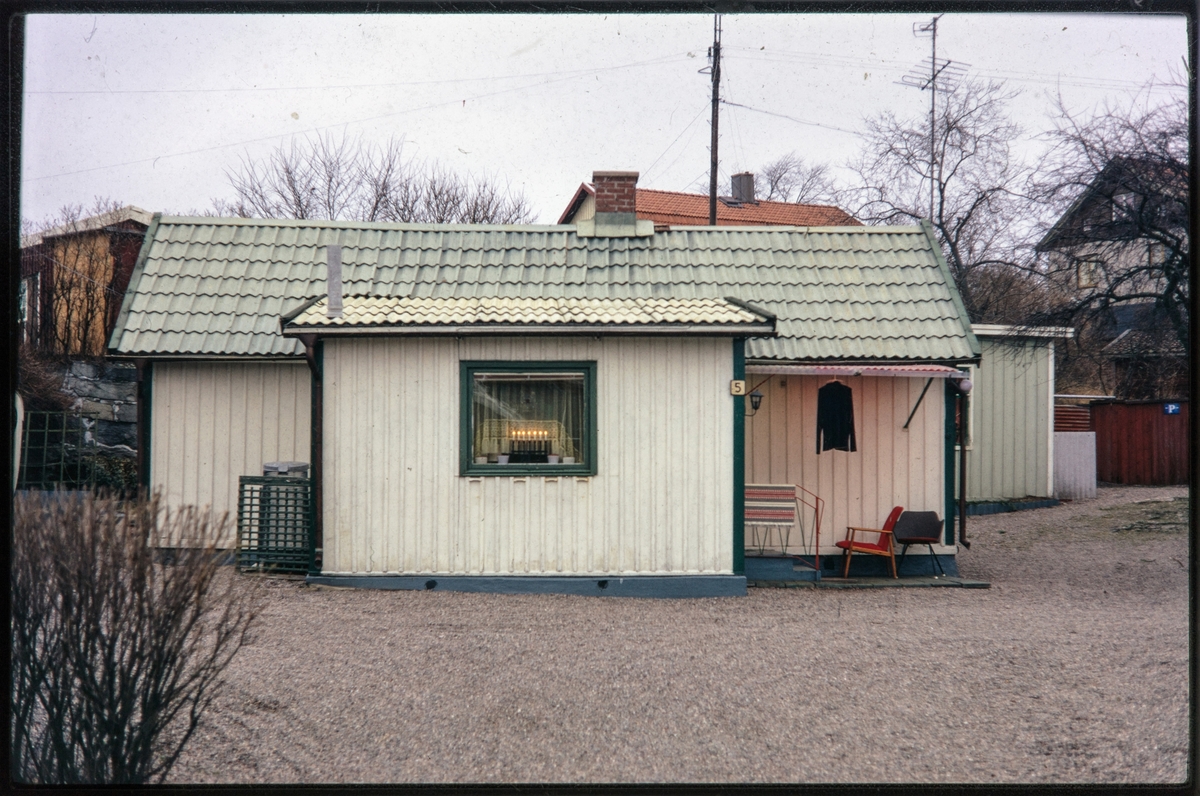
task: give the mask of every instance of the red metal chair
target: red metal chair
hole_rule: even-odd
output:
[[[894,552],[893,531],[896,523],[903,511],[903,506],[896,506],[889,514],[882,529],[865,528],[848,526],[846,540],[836,542],[836,546],[842,549],[845,563],[842,577],[848,577],[851,554],[856,553],[864,553],[889,557],[893,578],[898,578]],[[869,543],[857,538],[860,533],[878,534],[877,540]]]

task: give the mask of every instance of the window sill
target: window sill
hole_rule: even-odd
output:
[[[500,464],[478,465],[473,464],[460,474],[464,477],[515,477],[542,476],[547,477],[574,476],[590,476],[595,475],[595,470],[587,465],[511,464]]]

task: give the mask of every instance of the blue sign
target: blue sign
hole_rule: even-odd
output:
[[[1176,415],[1181,413],[1181,406],[1177,403],[1165,403],[1163,406],[1163,413],[1167,415]]]

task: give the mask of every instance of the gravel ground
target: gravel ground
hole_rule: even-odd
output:
[[[322,589],[282,580],[266,581],[266,612],[254,642],[236,657],[221,694],[172,774],[171,782],[593,782],[682,781],[752,782],[1165,783],[1185,780],[1188,742],[1188,564],[1186,488],[1102,488],[1098,498],[1051,508],[972,518],[959,562],[963,576],[991,581],[991,589],[752,589],[746,598],[663,600]]]

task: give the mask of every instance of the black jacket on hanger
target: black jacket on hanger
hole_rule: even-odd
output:
[[[817,419],[817,454],[824,450],[843,450],[852,452],[856,451],[856,445],[853,414],[852,389],[839,381],[831,381],[820,388],[818,392]]]

